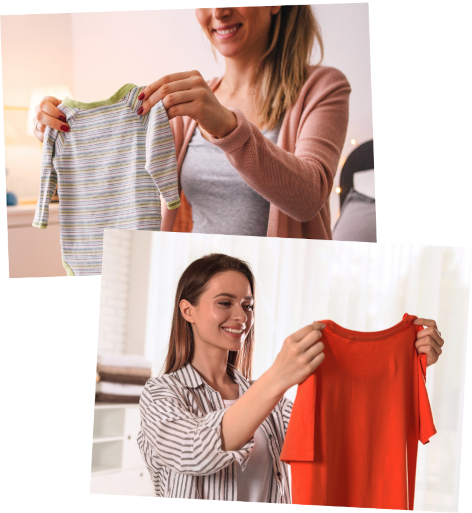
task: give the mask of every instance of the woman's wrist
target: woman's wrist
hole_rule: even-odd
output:
[[[236,129],[238,125],[237,119],[235,114],[230,110],[225,108],[226,114],[226,120],[218,134],[214,134],[214,136],[220,139],[226,137]]]
[[[272,366],[256,381],[261,382],[262,380],[265,389],[268,395],[274,399],[277,399],[277,403],[281,399],[288,388],[285,388],[282,383],[278,376],[276,369]]]

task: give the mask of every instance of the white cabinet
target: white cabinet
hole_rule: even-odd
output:
[[[60,229],[58,217],[58,203],[52,203],[49,209],[49,221],[47,229],[40,229],[32,227],[35,209],[35,205],[7,206],[8,232],[9,274],[10,278],[67,276],[62,264],[62,255],[60,243]]]
[[[154,496],[154,490],[148,472],[141,455],[136,440],[140,425],[140,417],[138,404],[96,404],[94,420],[92,460],[91,493],[115,494],[120,495],[135,495]]]

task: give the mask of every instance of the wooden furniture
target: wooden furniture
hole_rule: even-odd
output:
[[[60,230],[58,216],[59,203],[52,203],[50,207],[50,215],[47,229],[40,229],[32,227],[35,209],[35,204],[12,206],[7,207],[8,231],[9,273],[10,278],[67,276],[62,264],[62,255],[60,243]]]
[[[139,431],[140,421],[139,409],[137,404],[105,404],[96,403],[95,408],[93,438],[91,483],[90,492],[97,493],[123,495],[154,496],[154,489],[137,444],[136,438]]]

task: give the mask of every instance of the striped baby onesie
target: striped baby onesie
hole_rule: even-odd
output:
[[[142,103],[138,98],[144,88],[128,83],[107,100],[93,103],[83,103],[66,98],[58,107],[65,115],[70,128],[68,133],[57,131],[48,127],[44,136],[40,192],[33,223],[33,227],[46,228],[48,223],[49,205],[57,185],[59,200],[59,217],[63,263],[68,275],[92,275],[101,273],[103,234],[105,228],[160,230],[161,216],[160,193],[164,199],[168,209],[178,208],[180,204],[177,175],[174,140],[164,106],[160,101],[145,116],[139,116],[137,112]]]

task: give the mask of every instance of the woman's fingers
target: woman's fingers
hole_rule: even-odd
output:
[[[67,132],[69,131],[69,127],[66,121],[54,117],[39,109],[33,121],[35,125],[35,131],[38,131],[44,133],[46,127],[50,127],[59,131]],[[60,110],[61,114],[63,116],[62,112]],[[62,118],[65,119],[65,117]]]
[[[145,88],[139,97],[139,99],[143,101],[141,115],[146,113],[157,103],[164,97],[171,92],[182,89],[186,89],[192,87],[190,79],[193,78],[201,78],[199,71],[193,71],[176,73],[165,76],[145,87]]]
[[[439,345],[435,339],[429,336],[426,336],[416,340],[415,346],[417,349],[419,353],[424,352],[424,348],[429,347],[430,347],[435,351],[438,356],[442,354],[442,350],[440,345]]]
[[[167,110],[174,105],[189,102],[195,99],[195,93],[192,89],[192,83],[190,79],[185,80],[180,80],[164,85],[154,93],[142,104],[143,110],[140,115],[144,115],[153,108],[154,105],[162,100],[162,102]],[[185,95],[181,93],[191,93]]]
[[[444,343],[444,341],[441,336],[439,331],[435,328],[431,327],[430,328],[426,328],[418,332],[417,336],[417,340],[428,337],[432,338],[439,346],[439,347],[443,347]]]
[[[439,335],[441,335],[441,333],[438,328],[436,322],[436,321],[429,319],[421,318],[417,318],[413,323],[413,324],[425,326],[433,328],[438,331]]]
[[[298,342],[305,338],[308,334],[315,331],[319,331],[325,328],[325,326],[323,323],[315,322],[302,328],[288,337],[288,338],[293,340],[294,342]]]
[[[48,126],[59,131],[67,132],[69,129],[64,113],[57,108],[57,107],[62,101],[54,97],[48,96],[47,95],[35,109],[35,115],[33,119],[35,136],[39,139],[43,141],[43,135],[46,128]]]
[[[44,97],[39,106],[39,109],[54,118],[59,119],[65,122],[66,120],[64,113],[57,108],[63,101],[51,96],[46,96],[48,97]]]

